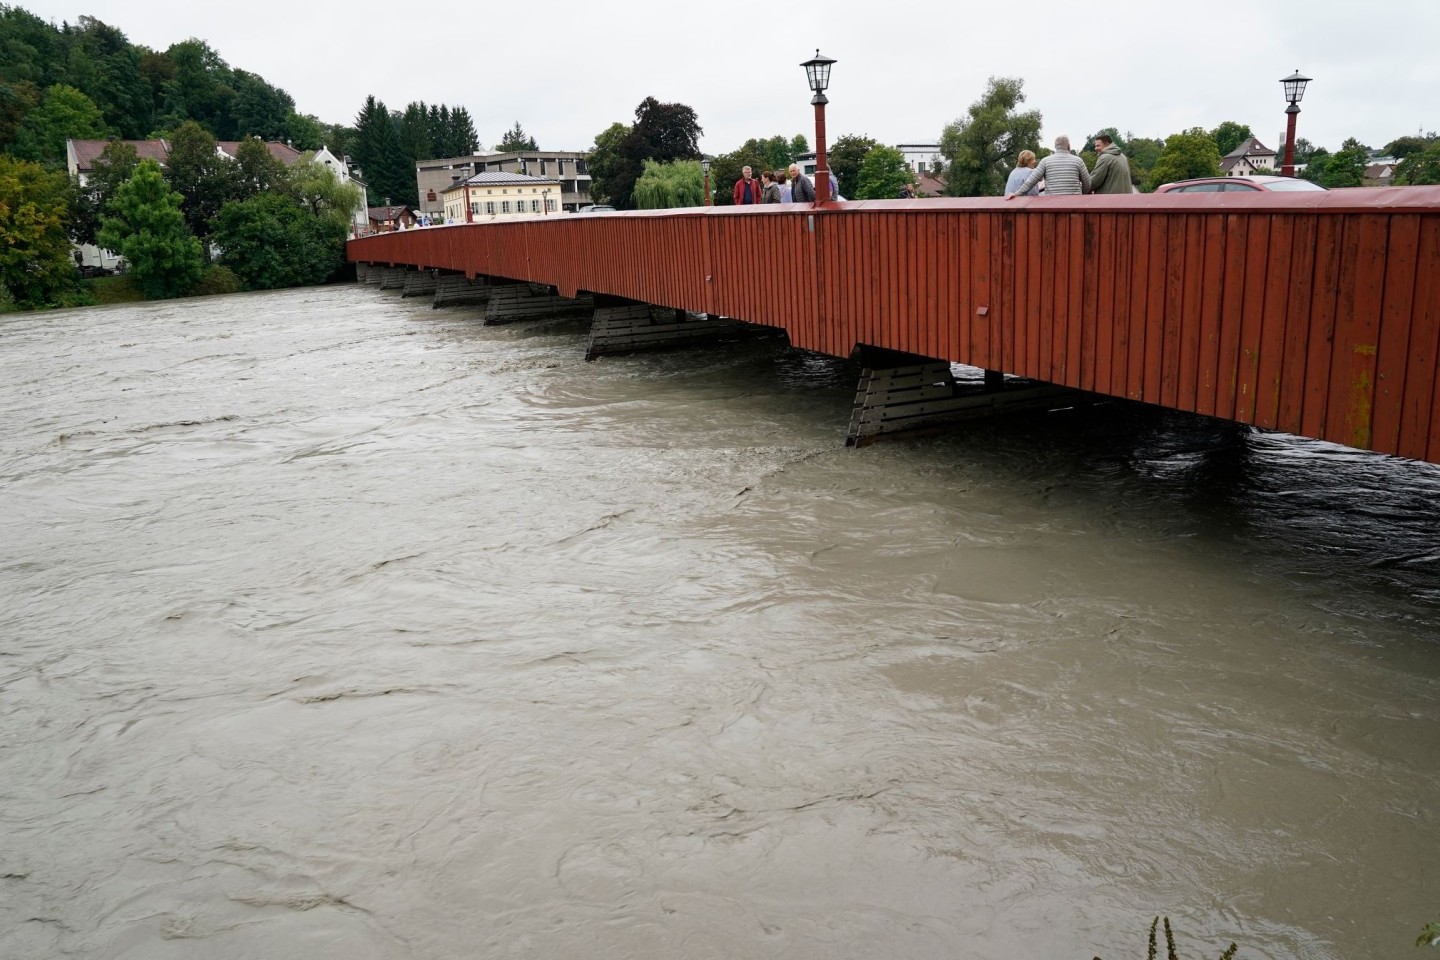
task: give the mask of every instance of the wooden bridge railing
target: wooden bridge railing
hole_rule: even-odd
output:
[[[1440,463],[1440,186],[1317,192],[855,202],[565,216],[406,231],[350,241],[352,261],[436,268],[550,284],[569,297],[587,291],[786,328],[794,346],[846,357],[858,343],[919,354],[1399,455]]]

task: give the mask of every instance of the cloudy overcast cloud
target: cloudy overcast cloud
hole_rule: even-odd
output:
[[[1433,48],[1440,31],[1440,0],[1397,0],[1372,8],[1351,0],[1311,0],[1304,4],[1208,5],[1182,12],[1173,4],[1131,1],[903,5],[839,1],[797,8],[773,4],[597,3],[439,5],[353,1],[341,4],[148,0],[21,0],[14,4],[55,22],[91,15],[123,30],[133,42],[161,49],[191,36],[206,40],[231,65],[257,73],[294,96],[299,111],[333,123],[352,123],[368,93],[397,110],[413,99],[467,106],[483,145],[491,147],[516,120],[546,149],[585,149],[612,121],[629,121],[645,96],[692,106],[704,130],[702,150],[727,153],[751,137],[803,134],[813,142],[813,113],[800,64],[818,49],[835,60],[827,112],[828,137],[861,133],[886,143],[931,142],[980,95],[991,75],[1022,77],[1029,107],[1043,112],[1045,140],[1064,132],[1077,138],[1110,125],[1139,136],[1164,136],[1188,127],[1241,121],[1273,148],[1286,120],[1279,79],[1297,69],[1314,78],[1302,104],[1297,135],[1335,150],[1350,135],[1378,148],[1396,137],[1440,127],[1440,61]]]

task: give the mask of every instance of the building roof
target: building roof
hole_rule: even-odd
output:
[[[287,144],[274,141],[267,141],[266,145],[271,155],[287,166],[292,166],[301,158],[302,153]],[[237,158],[240,141],[217,141],[217,147],[224,153],[233,158]]]
[[[1226,154],[1226,158],[1234,157],[1265,156],[1276,156],[1276,152],[1266,147],[1254,136],[1248,138],[1233,150]]]
[[[527,186],[550,185],[559,186],[558,178],[536,177],[516,173],[494,172],[478,173],[467,179],[455,182],[442,189],[441,193],[448,193],[466,186],[505,186],[512,185]]]
[[[927,174],[923,174],[918,177],[917,190],[917,196],[944,196],[945,184],[943,180]]]
[[[407,214],[413,214],[409,205],[389,205],[391,206],[368,207],[367,212],[369,219],[383,221],[395,220]]]
[[[111,141],[105,140],[72,139],[68,141],[76,156],[78,171],[83,173],[92,170],[95,162]],[[139,159],[154,159],[163,166],[167,161],[169,147],[165,140],[130,140],[118,141],[134,148]]]

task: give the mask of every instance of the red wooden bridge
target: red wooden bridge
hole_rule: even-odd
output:
[[[845,202],[541,217],[523,221],[421,229],[352,240],[347,254],[356,263],[545,285],[566,299],[596,294],[596,314],[629,302],[783,328],[795,347],[844,357],[860,348],[914,355],[884,386],[887,399],[918,386],[909,415],[934,413],[944,406],[926,360],[957,362],[1077,390],[1140,401],[1440,464],[1440,186],[1315,192]]]

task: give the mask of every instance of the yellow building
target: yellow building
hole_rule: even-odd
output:
[[[528,218],[557,214],[561,194],[559,180],[513,173],[486,172],[453,183],[442,191],[445,222],[451,224]]]

